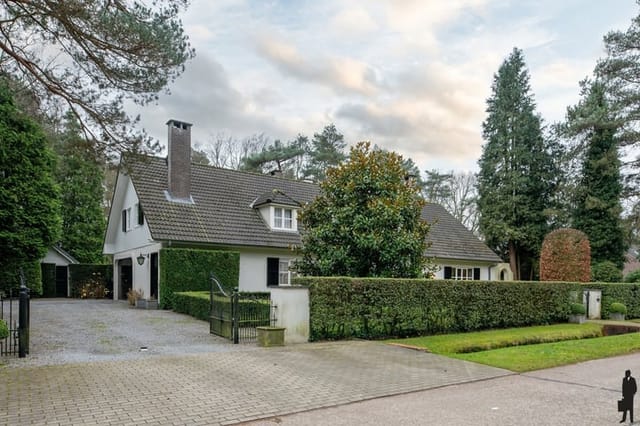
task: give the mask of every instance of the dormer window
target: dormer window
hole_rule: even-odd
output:
[[[274,229],[278,229],[293,230],[293,209],[277,207],[274,207],[274,223],[273,225]]]

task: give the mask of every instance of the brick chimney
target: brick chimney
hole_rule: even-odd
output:
[[[191,128],[192,124],[171,119],[167,122],[168,130],[168,197],[171,201],[186,202],[193,202],[191,196]]]

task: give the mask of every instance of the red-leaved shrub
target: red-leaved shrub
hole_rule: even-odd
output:
[[[575,229],[566,228],[556,230],[548,233],[543,242],[540,259],[540,281],[549,281],[589,282],[591,277],[590,264],[591,257],[590,252],[590,246],[588,238],[584,233]]]

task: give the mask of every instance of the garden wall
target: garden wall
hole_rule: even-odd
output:
[[[566,321],[569,315],[569,299],[571,291],[580,290],[584,287],[577,283],[426,280],[355,278],[308,278],[297,278],[296,283],[309,287],[310,340],[357,338],[380,338],[467,331],[494,328],[502,328],[561,322]]]

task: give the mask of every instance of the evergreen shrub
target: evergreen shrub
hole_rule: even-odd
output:
[[[624,282],[629,283],[636,283],[640,282],[640,268],[636,270],[631,272],[627,274],[624,278]]]
[[[622,272],[618,266],[614,263],[610,261],[604,261],[592,265],[592,281],[596,282],[619,283],[623,280]]]
[[[612,302],[609,308],[609,313],[627,314],[627,307],[622,303],[616,302]]]
[[[5,268],[0,270],[0,291],[3,291],[8,294],[18,295],[20,285],[20,268],[23,271],[25,279],[25,285],[30,289],[30,295],[34,296],[42,295],[42,273],[39,261],[12,263]]]
[[[566,322],[570,313],[570,294],[583,289],[579,283],[541,282],[460,281],[448,280],[357,278],[339,277],[333,278],[304,277],[296,279],[296,283],[308,286],[310,303],[310,340],[358,338],[381,338],[468,331],[495,328],[503,328]]]
[[[214,273],[225,290],[230,292],[239,285],[239,253],[234,251],[227,251],[192,249],[169,248],[160,250],[160,264],[159,289],[160,297],[159,304],[161,308],[166,309],[174,308],[174,292],[210,291],[211,287],[210,274]]]

